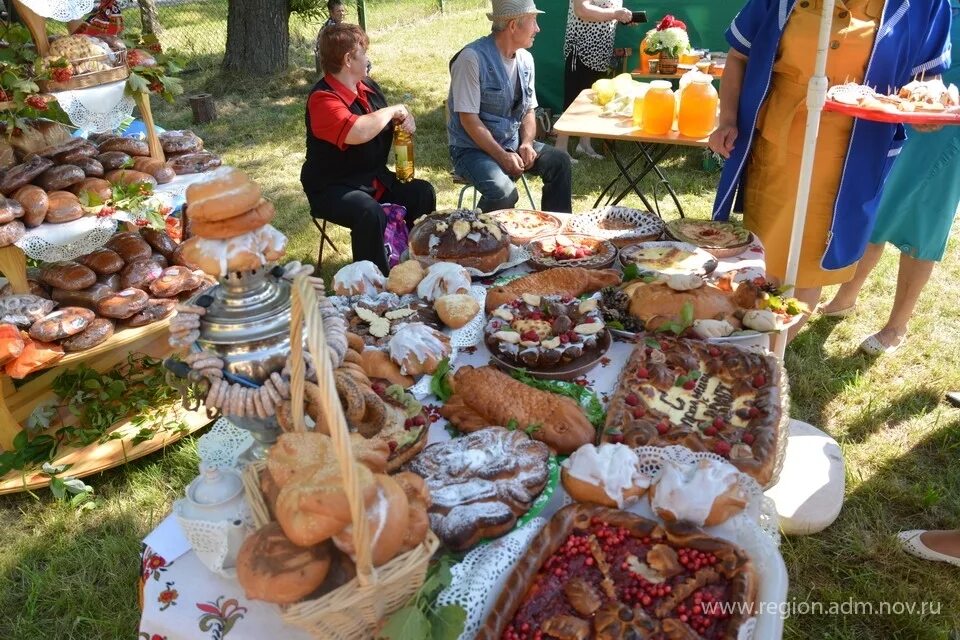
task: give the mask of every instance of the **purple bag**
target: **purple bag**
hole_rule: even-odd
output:
[[[401,256],[407,248],[408,240],[408,229],[405,222],[406,210],[404,206],[395,204],[383,204],[382,206],[387,219],[383,239],[388,265],[391,269],[401,262]]]

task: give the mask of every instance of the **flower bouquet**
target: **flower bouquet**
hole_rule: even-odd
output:
[[[685,24],[668,14],[660,22],[655,29],[648,33],[644,41],[646,55],[659,55],[659,73],[664,74],[671,74],[676,73],[678,67],[680,55],[690,50],[690,44]]]

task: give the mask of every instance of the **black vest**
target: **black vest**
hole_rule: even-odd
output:
[[[306,134],[306,158],[301,171],[301,181],[305,192],[319,192],[334,184],[359,188],[372,193],[373,178],[378,178],[389,191],[395,182],[395,175],[387,170],[386,164],[392,144],[393,126],[388,124],[378,135],[364,144],[348,146],[344,151],[333,144],[315,137],[312,133],[310,112],[308,107],[305,114]],[[373,91],[367,95],[371,111],[375,111],[388,105],[378,84],[368,77],[362,83]],[[322,77],[312,89],[310,95],[317,91],[335,92]],[[355,99],[348,107],[351,112],[358,115],[366,114],[359,100]]]

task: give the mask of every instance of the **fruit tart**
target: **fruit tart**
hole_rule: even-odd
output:
[[[612,264],[617,254],[617,250],[611,242],[590,236],[575,234],[552,234],[533,239],[529,246],[532,254],[530,265],[536,269],[547,269],[557,267],[580,267],[592,269],[602,269]]]
[[[785,376],[775,356],[732,346],[650,334],[639,341],[622,371],[618,387],[610,402],[602,440],[610,442],[622,442],[631,447],[681,445],[693,451],[710,451],[726,459],[736,468],[754,478],[764,489],[776,482],[788,417],[783,407],[786,397]]]
[[[755,604],[759,581],[750,557],[740,548],[685,522],[663,525],[628,512],[578,503],[561,509],[541,531],[514,568],[478,635],[476,640],[533,640],[543,638],[590,640],[653,639],[662,640],[734,640]]]
[[[567,296],[524,294],[521,298],[492,310],[484,329],[484,336],[487,347],[495,356],[507,363],[535,370],[552,368],[566,364],[587,354],[600,355],[606,331],[596,298],[583,300]]]
[[[411,256],[425,263],[440,261],[451,262],[486,273],[494,271],[498,266],[508,261],[510,252],[510,236],[501,224],[487,214],[475,210],[457,209],[450,211],[439,211],[419,219],[411,231],[409,237],[409,247]]]

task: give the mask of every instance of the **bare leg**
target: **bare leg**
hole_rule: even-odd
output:
[[[602,157],[599,153],[594,150],[591,143],[591,138],[587,137],[581,137],[577,146],[577,151],[593,159],[598,159]]]
[[[883,253],[884,245],[870,243],[860,261],[854,275],[851,280],[841,285],[831,301],[820,309],[824,312],[834,312],[851,307],[855,305],[859,294],[868,276],[875,267]]]
[[[944,554],[960,558],[960,530],[929,530],[920,535],[920,541],[931,550]]]
[[[932,272],[935,262],[926,260],[919,260],[901,252],[898,273],[897,284],[893,307],[889,318],[886,324],[876,335],[877,339],[885,346],[891,346],[900,343],[907,332],[907,325],[912,315],[919,297]]]
[[[565,153],[569,154],[568,148],[569,138],[567,135],[558,134],[554,146]]]
[[[820,286],[815,288],[796,288],[790,295],[807,304],[811,310],[815,307],[820,297],[822,289]],[[788,330],[787,337],[788,344],[794,339],[799,331],[805,324],[807,317],[805,316],[802,320]]]

